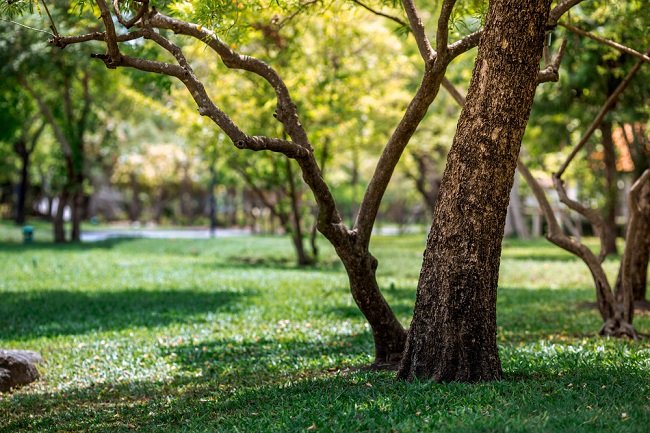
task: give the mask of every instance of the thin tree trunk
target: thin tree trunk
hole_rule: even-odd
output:
[[[137,222],[140,218],[141,208],[139,195],[140,193],[140,188],[134,173],[130,173],[131,198],[128,210],[130,222]]]
[[[602,142],[604,153],[603,161],[605,166],[605,189],[606,203],[603,218],[605,222],[604,231],[605,229],[605,242],[604,247],[606,254],[618,255],[616,243],[617,236],[616,213],[618,199],[617,182],[617,175],[615,147],[612,136],[612,127],[611,122],[603,120],[599,128],[602,134]]]
[[[466,101],[460,117],[441,186],[419,281],[414,315],[398,377],[404,379],[424,378],[442,382],[455,381],[471,382],[501,379],[502,373],[496,342],[496,299],[501,246],[507,208],[520,146],[535,93],[547,19],[551,0],[523,0],[518,2],[495,0],[490,4]]]
[[[57,209],[53,219],[53,227],[54,243],[62,243],[66,242],[65,230],[64,223],[64,210],[69,198],[69,194],[67,190],[63,189],[65,190],[59,195],[59,199]]]
[[[647,295],[648,275],[650,252],[650,214],[646,214],[646,219],[639,223],[639,228],[637,232],[637,239],[636,248],[632,253],[630,271],[630,277],[634,301],[647,301]]]
[[[25,147],[25,151],[19,153],[21,161],[21,165],[20,180],[18,190],[16,205],[15,221],[17,225],[23,225],[26,221],[26,199],[29,186],[29,178],[28,173],[30,154],[27,150],[24,142],[21,147]]]
[[[210,164],[210,171],[211,175],[210,179],[209,206],[210,234],[211,238],[215,236],[217,226],[216,211],[216,197],[215,193],[216,183],[217,182],[215,164]]]
[[[294,245],[296,249],[298,262],[298,266],[307,266],[312,265],[316,262],[305,252],[301,223],[302,219],[299,208],[299,199],[295,183],[293,171],[291,167],[291,160],[285,157],[285,166],[289,191],[290,206],[292,218],[291,219],[291,233],[294,241]]]
[[[396,366],[402,355],[406,340],[406,331],[397,319],[380,291],[376,278],[377,260],[369,252],[352,248],[343,250],[337,247],[337,252],[342,260],[348,275],[352,295],[357,305],[369,323],[372,329],[375,348],[375,360],[373,365],[378,368],[383,368],[387,366]]]
[[[639,215],[633,222],[631,217],[627,230],[625,251],[615,288],[615,294],[617,302],[623,302],[624,298],[623,277],[623,266],[628,255],[629,255],[627,272],[631,288],[633,301],[645,301],[647,294],[647,287],[648,265],[650,253],[650,182],[646,182],[640,190],[637,201],[637,207]]]
[[[83,191],[80,184],[76,186],[75,192],[72,194],[71,213],[71,221],[72,225],[71,232],[71,242],[79,242],[81,239],[81,223],[83,211],[84,201],[83,195]]]
[[[521,239],[530,239],[530,234],[528,229],[526,226],[524,217],[522,211],[522,204],[519,198],[519,178],[516,172],[513,185],[510,194],[510,202],[507,213],[508,216],[511,220],[514,231],[517,237]]]

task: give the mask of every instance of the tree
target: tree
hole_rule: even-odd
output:
[[[603,103],[615,90],[635,60],[635,51],[626,46],[641,48],[647,45],[647,23],[650,18],[646,5],[640,1],[631,1],[614,4],[606,2],[587,2],[576,9],[570,18],[559,23],[572,36],[562,67],[561,79],[557,85],[549,86],[541,91],[533,110],[533,123],[543,130],[532,149],[529,161],[539,155],[557,151],[580,139],[579,131],[584,130],[598,113]],[[635,181],[647,167],[645,147],[637,146],[636,131],[640,132],[639,128],[630,128],[633,124],[640,125],[648,122],[647,100],[650,96],[648,68],[642,68],[630,85],[630,90],[620,95],[600,123],[597,133],[593,134],[588,145],[584,147],[585,157],[581,164],[585,169],[577,178],[567,175],[566,179],[579,183],[580,198],[598,202],[604,221],[604,247],[607,254],[617,254],[616,239],[620,234],[620,216],[624,215],[622,208],[626,205],[620,200],[623,181]],[[614,140],[616,134],[627,124],[628,133],[618,139],[620,148],[624,137],[634,161],[633,178],[622,171]],[[558,116],[559,109],[565,112],[565,116]],[[572,164],[573,171],[580,169],[576,164]]]
[[[19,91],[18,83],[14,80],[8,78],[3,81],[0,91],[0,141],[10,144],[14,154],[20,162],[19,179],[17,183],[13,214],[16,224],[20,225],[25,224],[27,216],[26,204],[30,185],[30,162],[36,146],[45,126],[44,122],[39,122],[38,112],[29,99]]]
[[[106,52],[92,54],[109,68],[126,67],[174,77],[184,84],[197,105],[200,114],[212,120],[232,141],[237,148],[258,151],[266,150],[276,152],[296,161],[318,204],[317,229],[332,243],[348,274],[352,296],[372,328],[376,363],[394,362],[401,357],[406,342],[406,332],[381,293],[375,275],[378,263],[369,250],[370,237],[380,204],[395,168],[405,148],[439,91],[447,67],[451,61],[477,45],[484,31],[479,29],[450,43],[449,23],[456,1],[447,0],[442,3],[437,25],[435,48],[430,43],[420,13],[412,0],[404,0],[403,5],[408,23],[398,18],[392,18],[410,29],[424,64],[421,81],[386,143],[359,207],[356,219],[351,227],[346,226],[330,188],[324,179],[310,139],[287,83],[276,69],[251,53],[242,54],[209,28],[223,29],[224,25],[234,24],[252,16],[258,21],[262,15],[276,23],[278,11],[275,4],[249,7],[237,2],[217,4],[213,2],[181,3],[170,5],[177,15],[200,21],[200,25],[167,15],[163,6],[159,11],[147,2],[119,4],[115,1],[113,13],[104,0],[95,0],[104,27],[103,31],[68,36],[54,35],[51,43],[62,48],[74,44],[98,41],[105,43]],[[224,110],[215,104],[204,84],[195,72],[180,44],[184,37],[204,43],[206,49],[202,55],[217,55],[228,68],[245,71],[262,79],[272,88],[276,99],[274,116],[282,125],[282,136],[248,135]],[[137,50],[143,40],[151,43],[175,58],[173,63],[143,58]],[[497,209],[507,201],[507,192],[503,203],[498,203],[491,218],[478,221],[476,230],[485,229],[485,233],[498,233],[498,228],[485,226],[496,224],[501,216]],[[535,23],[540,26],[529,28],[536,38],[544,33],[547,11],[539,9]],[[517,58],[529,66],[535,50],[519,51],[512,44],[509,49]],[[579,0],[564,0],[556,7],[550,25]],[[298,13],[317,2],[297,4],[282,23],[290,22]],[[485,240],[494,266],[495,251],[498,271],[498,248],[494,249],[494,240]],[[499,194],[507,189],[507,168],[500,176]],[[520,115],[511,122],[523,131],[526,115]],[[502,40],[498,32],[490,35],[491,44],[499,47]],[[460,210],[444,204],[452,221]],[[504,154],[512,160],[513,171],[516,154],[514,147]],[[461,161],[451,161],[448,171],[460,170],[456,165]],[[546,76],[553,77],[556,66],[550,64]],[[453,239],[442,237],[443,245],[453,244]],[[489,181],[486,177],[478,188],[485,188]],[[481,198],[494,205],[487,194]],[[495,378],[498,374],[486,375],[482,379]],[[518,8],[508,3],[508,11]],[[499,161],[492,156],[492,165]],[[271,115],[263,111],[259,115]]]
[[[516,3],[496,0],[490,4],[466,101],[461,114],[443,178],[419,281],[414,315],[398,377],[403,379],[422,378],[444,382],[492,380],[501,378],[502,372],[496,342],[496,296],[502,239],[507,208],[519,150],[538,82],[538,73],[551,0],[530,0]]]
[[[634,284],[639,284],[639,278],[644,286],[647,273],[648,241],[648,226],[647,222],[650,218],[650,169],[646,169],[630,189],[629,197],[630,213],[626,237],[626,248],[622,259],[618,278],[613,289],[601,264],[608,252],[606,222],[598,212],[571,198],[567,195],[562,177],[568,166],[600,125],[605,116],[645,61],[650,48],[636,63],[604,103],[595,119],[565,161],[553,175],[553,182],[561,201],[572,210],[577,212],[590,221],[599,235],[601,249],[598,257],[582,243],[565,235],[559,227],[542,189],[523,163],[519,162],[519,167],[532,189],[543,210],[549,226],[549,233],[545,236],[553,243],[582,259],[591,272],[596,290],[599,311],[605,323],[599,331],[600,335],[609,336],[637,338],[638,334],[632,325],[634,313]]]
[[[24,27],[19,27],[14,31],[9,33],[12,37],[7,44],[2,44],[1,52],[3,77],[17,84],[15,91],[22,93],[22,97],[28,94],[39,113],[39,118],[49,125],[60,148],[58,152],[63,170],[59,170],[61,182],[58,186],[58,206],[53,219],[54,238],[56,242],[63,242],[67,239],[64,227],[64,209],[70,205],[72,225],[71,239],[77,242],[80,238],[80,224],[85,208],[86,195],[84,187],[87,176],[87,143],[89,133],[97,129],[96,100],[93,94],[97,87],[107,90],[110,81],[102,77],[103,69],[93,71],[93,64],[89,64],[87,57],[81,56],[76,47],[66,54],[54,52],[47,53],[48,46],[35,38],[35,34]],[[19,144],[17,150],[25,162],[29,160],[28,149]]]

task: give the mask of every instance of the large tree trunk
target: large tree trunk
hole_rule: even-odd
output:
[[[534,97],[547,19],[551,0],[496,0],[490,3],[466,102],[461,114],[443,178],[418,286],[414,315],[398,377],[402,379],[424,378],[442,382],[495,380],[503,377],[496,342],[496,298],[501,246],[507,208],[520,146]]]
[[[599,128],[602,134],[603,156],[605,175],[605,189],[606,203],[603,218],[605,222],[604,233],[604,247],[606,254],[618,254],[616,243],[617,236],[616,213],[618,200],[617,179],[616,158],[615,147],[612,135],[612,124],[608,121],[603,121]]]

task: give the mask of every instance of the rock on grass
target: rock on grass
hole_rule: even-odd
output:
[[[34,364],[40,362],[44,361],[41,355],[37,352],[20,350],[0,350],[0,392],[6,392],[13,388],[31,383],[39,378],[39,374]]]

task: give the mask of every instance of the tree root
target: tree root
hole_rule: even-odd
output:
[[[637,340],[641,338],[639,334],[631,324],[621,319],[609,318],[605,323],[601,329],[598,332],[599,335],[605,337],[628,338],[633,340]]]

